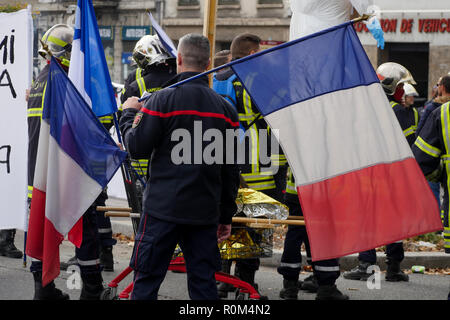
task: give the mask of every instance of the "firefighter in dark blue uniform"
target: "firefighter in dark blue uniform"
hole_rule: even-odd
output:
[[[230,144],[224,143],[214,151],[218,160],[210,164],[203,159],[208,143],[201,138],[208,132],[214,132],[225,138],[227,129],[232,130],[239,126],[237,115],[233,108],[209,87],[207,77],[202,77],[174,88],[167,88],[154,93],[142,108],[137,98],[129,98],[124,104],[120,126],[126,147],[131,156],[137,158],[151,158],[149,177],[144,194],[143,211],[130,264],[134,271],[134,286],[131,299],[156,299],[159,288],[165,276],[176,245],[180,245],[186,262],[189,294],[192,299],[218,299],[215,277],[215,272],[220,270],[220,255],[217,243],[227,238],[230,234],[232,217],[237,209],[235,201],[239,184],[239,170],[237,165],[224,162],[226,152],[221,148],[229,148]],[[177,67],[178,74],[170,83],[175,83],[203,72],[209,66],[209,40],[202,35],[189,34],[180,39],[178,48]]]
[[[377,72],[378,77],[402,129],[406,139],[411,147],[415,140],[415,133],[417,129],[419,118],[418,111],[412,107],[405,108],[400,104],[404,94],[403,87],[404,83],[416,84],[410,72],[404,66],[391,62],[382,64],[378,67]],[[400,265],[404,258],[404,250],[402,241],[386,245],[386,265],[387,263],[386,281],[398,282],[399,281],[409,281],[409,277],[401,270]],[[376,251],[373,249],[359,253],[359,265],[352,270],[344,273],[343,277],[347,279],[356,280],[366,280],[371,276],[371,272],[368,272],[368,268],[372,265],[376,264]]]
[[[80,248],[75,248],[75,253],[80,270],[81,276],[83,283],[80,299],[98,299],[103,289],[100,260],[99,259],[99,242],[97,225],[96,202],[83,214],[83,240]],[[47,64],[34,82],[30,91],[28,103],[29,150],[28,155],[28,169],[29,201],[31,201],[40,127],[49,67]],[[58,24],[49,29],[41,39],[47,45],[50,52],[58,61],[67,72],[70,63],[71,45],[73,38],[73,28],[67,25],[62,24]],[[35,285],[34,300],[66,300],[70,297],[56,288],[53,281],[44,287],[42,287],[42,262],[33,258],[30,269],[33,275]],[[48,62],[49,60],[46,50],[40,49],[39,52]]]
[[[336,287],[335,282],[340,274],[338,259],[332,259],[312,262],[309,257],[311,257],[308,237],[305,226],[299,226],[289,225],[284,244],[284,248],[280,263],[280,266],[276,269],[283,277],[283,288],[280,292],[280,298],[287,300],[296,300],[298,294],[299,288],[313,292],[317,291],[316,300],[348,300],[348,296],[341,293]],[[289,208],[289,214],[292,216],[303,216],[295,184],[295,179],[289,167],[288,172],[285,197],[285,203]],[[304,242],[307,255],[308,263],[312,265],[313,269],[313,276],[310,281],[317,283],[317,287],[312,283],[299,284],[299,277],[302,259],[301,254],[301,246]]]

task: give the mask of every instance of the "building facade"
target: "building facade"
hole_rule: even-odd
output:
[[[385,35],[386,45],[384,50],[377,49],[375,42],[362,23],[355,24],[355,28],[374,67],[386,61],[394,61],[403,64],[410,70],[418,84],[416,88],[420,94],[419,103],[424,102],[429,96],[439,77],[450,72],[450,1],[446,0],[395,0],[374,0]],[[130,63],[131,53],[137,40],[143,35],[153,33],[146,11],[149,9],[175,43],[183,35],[191,32],[202,33],[204,17],[205,0],[93,0],[107,60],[113,82],[122,83],[131,68]],[[250,32],[258,35],[267,43],[280,43],[288,40],[291,14],[289,0],[218,0],[218,9],[216,23],[216,51],[228,48],[235,35],[245,32]],[[35,30],[35,47],[37,53],[38,40],[48,28],[57,23],[74,24],[76,0],[35,0],[31,2],[34,14]]]

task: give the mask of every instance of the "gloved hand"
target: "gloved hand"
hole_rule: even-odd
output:
[[[385,43],[384,38],[384,34],[379,21],[375,16],[371,18],[366,22],[365,23],[367,27],[372,34],[372,35],[377,42],[377,47],[379,47],[384,50],[384,45]]]

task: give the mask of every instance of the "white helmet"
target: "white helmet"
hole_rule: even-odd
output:
[[[409,84],[410,83],[405,83],[404,86],[404,92],[405,96],[419,96],[418,92],[416,90],[413,85]]]
[[[161,42],[157,35],[145,35],[137,42],[133,51],[133,60],[135,61],[139,68],[144,69],[150,65],[164,63],[168,59],[172,58],[171,56],[164,47]]]
[[[47,31],[43,36],[41,40],[43,43],[47,45],[49,50],[52,55],[60,60],[62,64],[68,66],[70,61],[74,29],[66,24],[56,24]],[[50,59],[47,52],[41,47],[38,52],[43,57],[48,60]]]
[[[403,66],[397,63],[391,62],[387,62],[379,66],[376,72],[383,88],[388,95],[393,95],[395,92],[398,85],[402,83],[409,83],[415,85],[416,83],[413,78],[410,72]]]

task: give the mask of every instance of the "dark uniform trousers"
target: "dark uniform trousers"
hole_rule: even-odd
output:
[[[105,217],[104,212],[96,211],[98,231],[99,241],[99,245],[102,247],[110,247],[116,244],[117,242],[112,236],[112,228],[111,221],[109,217]],[[105,188],[96,200],[95,203],[96,206],[105,206],[108,198],[107,193]]]
[[[81,275],[84,275],[101,272],[101,266],[99,263],[99,247],[97,223],[97,214],[94,206],[91,206],[83,215],[83,232],[82,234],[83,238],[81,246],[75,249],[75,253],[80,269]],[[30,272],[42,272],[42,262],[34,259],[30,267]]]
[[[340,274],[338,259],[333,259],[311,262],[310,258],[311,256],[309,242],[305,226],[297,226],[289,225],[284,244],[284,248],[279,267],[277,269],[278,273],[282,275],[284,279],[296,281],[298,280],[301,269],[302,256],[301,255],[301,246],[304,242],[307,255],[307,262],[312,265],[314,274],[319,285],[333,285]],[[302,210],[298,200],[296,201],[287,197],[285,203],[289,208],[289,214],[293,216],[303,216]]]
[[[158,219],[145,214],[141,219],[138,232],[135,238],[136,243],[130,263],[130,267],[134,269],[134,286],[131,296],[131,300],[156,300],[158,291],[165,276],[177,244],[182,250],[186,265],[189,296],[194,300],[218,300],[217,288],[214,273],[220,270],[220,255],[217,243],[217,225],[196,225],[178,224]],[[217,258],[211,260],[211,256]]]
[[[394,261],[399,262],[403,261],[404,257],[404,250],[402,242],[397,242],[399,243],[393,243],[386,245],[386,253],[387,259]],[[371,250],[366,251],[359,253],[359,254],[358,260],[362,262],[366,262],[372,264],[376,264],[376,253],[375,248]]]

